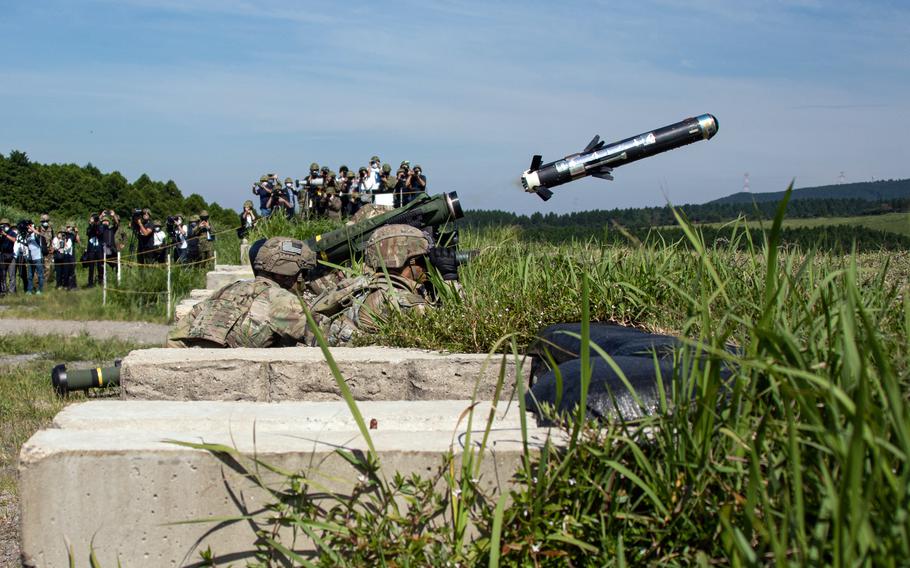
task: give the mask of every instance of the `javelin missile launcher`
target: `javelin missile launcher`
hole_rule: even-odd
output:
[[[713,115],[703,114],[640,135],[607,145],[597,134],[582,152],[570,155],[560,160],[542,165],[542,155],[534,155],[529,169],[522,174],[521,181],[526,192],[535,193],[544,200],[548,200],[553,195],[552,188],[583,177],[592,176],[607,180],[613,180],[612,170],[617,167],[698,141],[711,139],[718,131],[718,121]]]

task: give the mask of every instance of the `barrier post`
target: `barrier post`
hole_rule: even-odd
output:
[[[102,258],[103,262],[102,267],[102,305],[106,305],[107,280],[107,276],[108,272],[106,262],[107,257],[106,250],[103,250],[103,254]]]
[[[213,264],[212,268],[214,269],[214,268],[217,264],[217,250],[214,250],[214,248],[212,252],[213,254]]]
[[[117,254],[117,265],[116,269],[117,279],[118,288],[121,282],[121,253],[118,249]]]
[[[169,253],[166,258],[167,258],[167,297],[166,316],[170,321],[172,304],[172,299],[171,292],[172,294],[171,273],[171,256]]]

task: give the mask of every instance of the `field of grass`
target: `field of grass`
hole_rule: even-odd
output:
[[[890,213],[878,215],[869,215],[846,217],[789,218],[783,221],[784,228],[834,226],[843,225],[855,225],[865,227],[870,229],[890,232],[903,235],[910,236],[910,213],[905,212],[901,213]],[[747,225],[752,228],[759,227],[761,224],[755,221],[749,221]],[[710,225],[720,227],[722,223],[715,223]],[[766,221],[762,224],[767,228],[770,224]]]
[[[700,356],[678,367],[659,411],[639,424],[597,424],[559,416],[571,443],[530,454],[510,495],[482,492],[475,476],[482,453],[469,452],[459,465],[441,462],[437,477],[401,479],[370,456],[347,456],[364,481],[353,495],[319,496],[307,483],[307,471],[292,472],[282,488],[267,487],[273,500],[249,540],[261,549],[261,564],[306,564],[272,536],[276,524],[318,537],[322,565],[441,565],[580,566],[762,564],[900,565],[910,552],[910,251],[842,256],[778,247],[774,230],[762,248],[737,241],[708,248],[687,225],[688,243],[646,247],[610,247],[587,243],[548,245],[523,242],[509,229],[463,234],[463,245],[482,253],[461,269],[464,294],[442,291],[444,305],[426,315],[402,314],[384,322],[375,342],[438,349],[520,352],[539,328],[560,321],[609,321],[680,335]],[[2,379],[12,433],[3,439],[4,460],[14,459],[16,446],[60,407],[47,384],[50,357]],[[2,352],[51,351],[52,345],[27,338],[0,343]],[[56,358],[84,358],[85,344],[52,354]],[[125,348],[96,345],[94,358],[111,358]],[[520,383],[511,404],[525,404]],[[322,228],[298,225],[299,235]],[[210,448],[216,456],[225,457],[230,449]],[[582,352],[584,362],[598,354]]]
[[[527,245],[500,231],[465,236],[466,244],[484,253],[463,270],[464,296],[446,295],[447,305],[425,316],[405,315],[385,323],[379,341],[398,345],[475,350],[500,349],[519,351],[537,328],[556,321],[608,320],[680,334],[699,356],[678,366],[658,412],[638,423],[597,424],[560,416],[570,444],[529,454],[510,495],[482,492],[475,477],[482,454],[470,450],[459,466],[443,461],[436,476],[403,478],[383,469],[375,457],[345,454],[363,481],[353,495],[323,496],[307,485],[308,471],[292,472],[283,488],[264,487],[273,500],[250,539],[259,548],[261,565],[309,563],[273,537],[278,524],[316,538],[320,565],[611,566],[642,565],[900,565],[910,554],[910,309],[910,253],[848,256],[813,255],[777,246],[775,229],[764,247],[707,248],[689,227],[689,247],[601,248],[580,244],[556,247]],[[251,475],[257,464],[222,447],[209,447],[216,457],[248,461]],[[371,436],[353,401],[348,402],[365,438]],[[593,351],[583,350],[582,382],[588,374]],[[522,406],[524,385],[519,383],[515,397]]]

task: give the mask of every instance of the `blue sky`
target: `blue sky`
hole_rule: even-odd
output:
[[[396,166],[403,158],[424,166],[432,191],[457,190],[467,208],[502,208],[524,213],[701,202],[740,190],[747,171],[754,191],[779,191],[794,177],[798,187],[836,182],[842,170],[848,181],[910,177],[910,8],[906,2],[655,0],[620,2],[253,2],[230,0],[172,0],[0,2],[0,153],[20,148],[40,162],[92,162],[104,171],[119,170],[131,181],[144,172],[156,179],[173,179],[182,189],[236,208],[249,194],[249,183],[268,170],[297,178],[311,162],[360,166],[374,153]],[[721,131],[711,140],[618,169],[615,182],[584,180],[563,186],[547,204],[519,190],[515,180],[536,152],[549,161],[581,149],[595,133],[612,142],[707,111],[718,116]]]

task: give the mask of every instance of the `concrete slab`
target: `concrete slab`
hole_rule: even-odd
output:
[[[36,433],[22,448],[20,455],[20,490],[22,509],[22,548],[28,566],[67,566],[66,541],[71,542],[78,566],[87,566],[90,545],[103,566],[182,566],[198,561],[198,551],[210,546],[224,560],[235,564],[251,558],[254,522],[186,524],[171,524],[183,521],[224,518],[259,511],[269,495],[208,452],[177,446],[164,440],[225,444],[277,466],[304,473],[318,491],[346,494],[359,483],[356,471],[334,451],[340,447],[364,452],[367,447],[343,402],[313,402],[267,403],[94,401],[66,407],[55,419],[53,427]],[[396,472],[431,475],[439,469],[443,453],[453,450],[459,460],[466,443],[466,420],[461,420],[469,401],[430,401],[426,402],[368,402],[358,405],[366,421],[376,420],[376,429],[371,432],[386,477]],[[522,446],[517,405],[504,416],[497,414],[479,474],[479,486],[492,497],[508,489],[512,474],[521,462]],[[476,410],[471,445],[478,443],[490,405],[482,403]],[[552,432],[534,427],[528,431],[531,448],[538,448]],[[307,553],[310,544],[298,541],[299,552]]]
[[[228,284],[244,279],[251,279],[254,277],[252,269],[249,265],[215,265],[213,270],[208,272],[206,278],[206,288],[212,290],[216,290]]]
[[[320,349],[305,347],[267,349],[148,349],[133,351],[121,362],[121,398],[129,400],[235,400],[268,402],[341,400],[340,393]],[[499,375],[501,358],[478,354],[444,354],[419,350],[371,346],[332,348],[332,355],[357,400],[426,400],[471,399],[476,385],[478,400],[492,400]],[[511,393],[515,380],[515,364],[508,358],[503,392]],[[524,364],[521,369],[526,381],[530,365]]]

